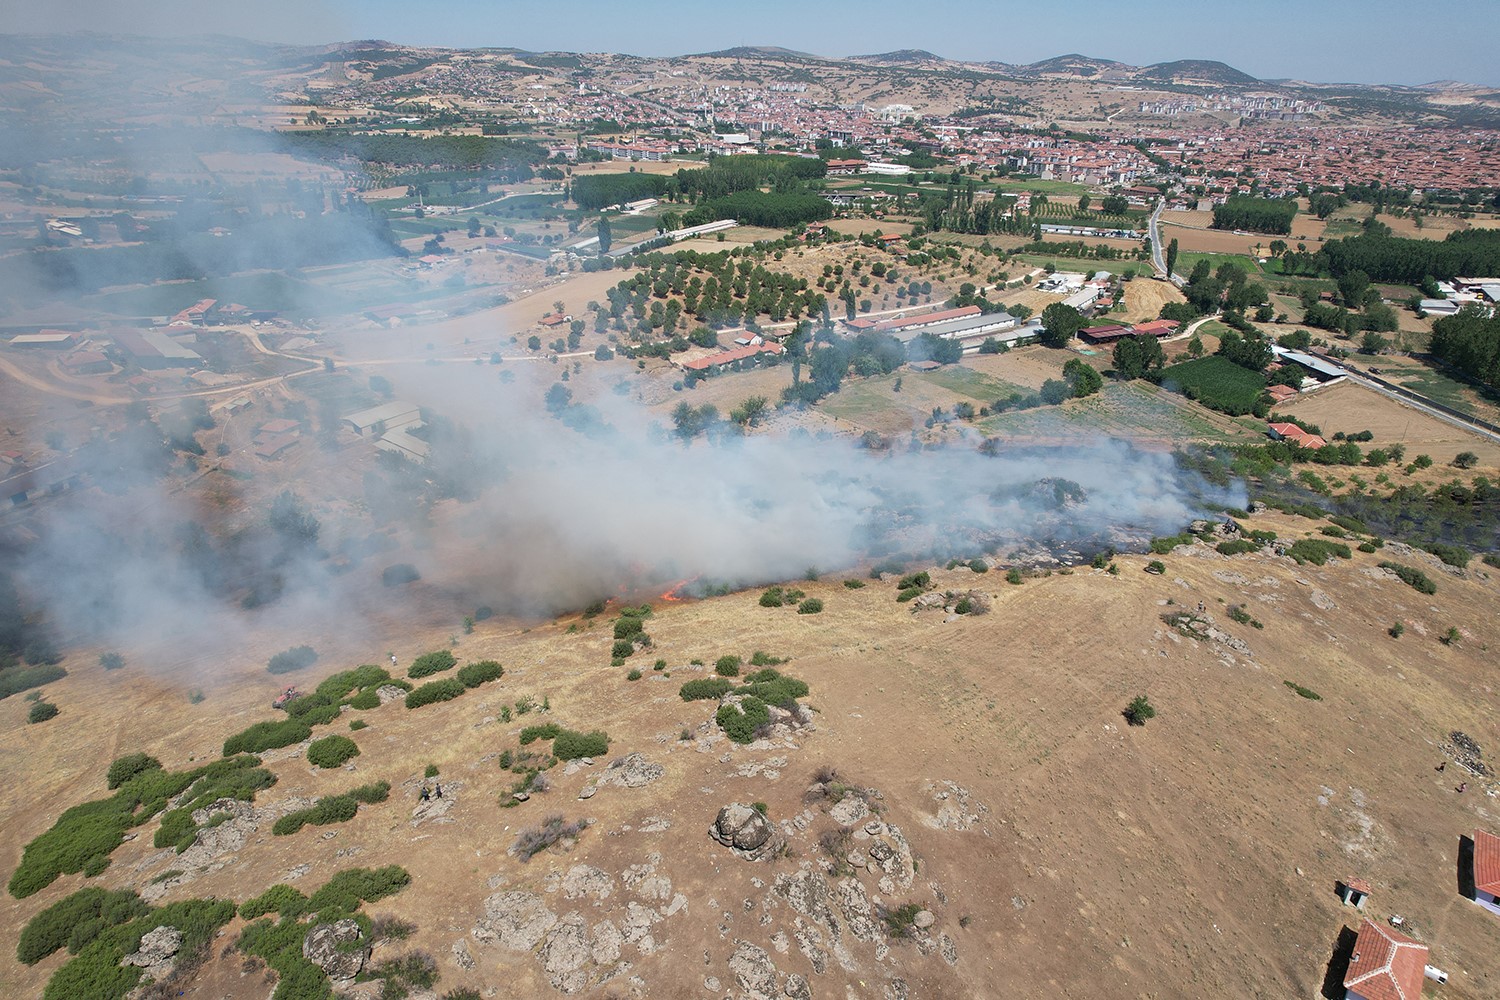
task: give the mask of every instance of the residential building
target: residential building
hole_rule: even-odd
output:
[[[1362,922],[1344,980],[1345,1000],[1420,1000],[1429,948],[1394,930],[1367,919]]]

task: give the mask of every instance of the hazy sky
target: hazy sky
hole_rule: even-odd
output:
[[[317,43],[363,38],[459,47],[510,46],[539,50],[616,51],[645,55],[683,54],[743,45],[777,45],[834,57],[919,47],[952,58],[1026,63],[1070,52],[1140,64],[1186,58],[1220,59],[1256,77],[1417,84],[1446,78],[1500,87],[1500,61],[1492,56],[1497,0],[1277,0],[1203,0],[1197,2],[1074,0],[1065,4],[1003,0],[614,0],[266,0],[240,5],[188,0],[47,0],[41,3],[11,3],[0,10],[0,33],[90,30],[172,35],[220,33],[273,41]]]

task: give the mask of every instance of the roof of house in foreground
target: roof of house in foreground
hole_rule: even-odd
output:
[[[1427,946],[1370,920],[1365,920],[1361,926],[1343,985],[1367,1000],[1420,1000],[1425,966],[1429,951]]]

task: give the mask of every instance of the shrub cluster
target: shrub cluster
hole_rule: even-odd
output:
[[[1220,543],[1216,546],[1216,550],[1221,554],[1229,556],[1259,551],[1260,546],[1251,540],[1244,538],[1240,538]]]
[[[821,613],[824,609],[824,605],[822,600],[818,598],[807,598],[799,603],[797,607],[797,613],[802,615],[817,614]]]
[[[413,679],[417,679],[448,670],[456,666],[456,658],[449,650],[439,650],[420,655],[413,662],[408,671],[408,676]]]
[[[770,719],[768,706],[758,698],[752,695],[746,695],[738,705],[726,704],[720,706],[715,717],[717,723],[730,739],[737,743],[746,744],[755,740],[757,730],[769,724]]]
[[[422,685],[409,693],[405,699],[405,704],[408,709],[414,709],[432,703],[451,700],[460,696],[467,690],[463,682],[453,678],[447,678]]]
[[[65,668],[52,664],[41,664],[27,667],[11,667],[0,671],[0,700],[25,690],[42,686],[67,676]]]
[[[157,759],[142,752],[125,755],[112,762],[107,773],[107,787],[112,790],[117,789],[126,782],[149,770],[159,770],[163,767]]]
[[[1310,700],[1322,700],[1320,695],[1315,691],[1289,680],[1284,680],[1284,685],[1301,697]]]
[[[731,682],[722,678],[705,678],[688,681],[682,685],[679,693],[682,701],[707,700],[717,700],[721,698],[731,690],[732,686]]]
[[[764,591],[759,600],[760,607],[778,607],[795,605],[805,597],[805,592],[795,588],[784,588],[780,586],[773,586]]]
[[[550,740],[556,738],[562,731],[562,727],[555,723],[547,723],[523,728],[519,738],[521,745],[527,745],[540,739]]]
[[[36,701],[31,705],[28,715],[28,723],[33,724],[44,722],[56,717],[59,713],[58,705],[45,701]]]
[[[272,886],[260,895],[240,904],[239,915],[246,920],[252,920],[272,912],[278,912],[281,916],[294,918],[301,915],[305,912],[308,899],[303,893],[290,885],[278,884]]]
[[[268,671],[272,674],[281,674],[303,669],[313,664],[318,659],[318,655],[312,647],[305,645],[288,649],[272,656],[268,662]]]
[[[24,964],[33,965],[66,946],[73,955],[105,929],[114,927],[146,914],[150,909],[132,890],[110,891],[94,887],[79,890],[34,916],[22,930],[17,947],[17,958]]]
[[[338,767],[360,753],[358,745],[348,737],[340,735],[331,735],[315,741],[308,746],[307,756],[308,762],[320,768],[327,769]]]
[[[719,658],[715,664],[715,671],[719,676],[729,678],[738,677],[743,661],[738,655],[727,655]]]
[[[610,742],[608,736],[602,731],[597,730],[585,733],[563,728],[553,740],[553,753],[559,760],[573,760],[584,757],[596,757],[606,755]]]
[[[1341,543],[1326,541],[1322,539],[1307,538],[1299,540],[1288,549],[1287,554],[1299,564],[1310,563],[1320,566],[1325,565],[1330,558],[1336,557],[1344,559],[1353,558],[1349,546]]]
[[[282,836],[296,833],[305,825],[327,825],[346,821],[353,818],[358,810],[358,802],[352,796],[346,795],[325,796],[312,807],[288,813],[276,820],[272,829],[273,835]]]
[[[456,678],[468,688],[474,688],[484,683],[498,679],[503,676],[503,667],[498,661],[490,660],[483,660],[467,664],[458,670]]]
[[[770,704],[785,706],[799,698],[808,695],[809,688],[805,681],[783,675],[773,669],[768,668],[746,676],[744,685],[740,690]]]
[[[1390,561],[1381,561],[1378,566],[1392,572],[1401,580],[1421,593],[1430,595],[1436,592],[1436,584],[1423,572],[1415,568]]]
[[[222,750],[224,756],[229,757],[242,753],[257,753],[267,750],[288,746],[310,738],[312,733],[311,726],[303,719],[291,717],[281,720],[256,723],[225,741]]]

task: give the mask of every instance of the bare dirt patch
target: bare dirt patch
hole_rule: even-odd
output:
[[[1346,383],[1299,396],[1291,405],[1277,409],[1318,425],[1328,435],[1340,430],[1350,433],[1368,429],[1376,436],[1368,448],[1404,443],[1408,462],[1418,454],[1429,454],[1439,465],[1446,465],[1458,452],[1471,451],[1480,456],[1481,464],[1492,467],[1500,464],[1500,444],[1413,409],[1360,385]]]

